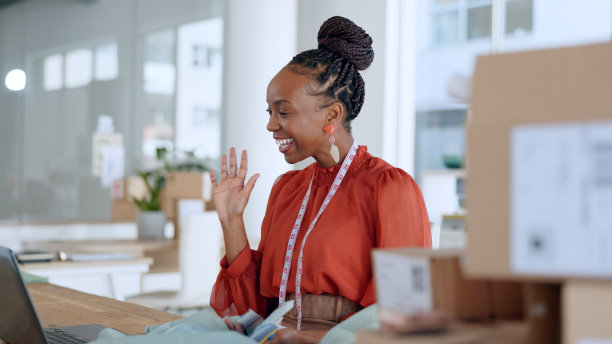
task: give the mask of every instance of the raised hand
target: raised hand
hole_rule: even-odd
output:
[[[238,169],[235,149],[232,146],[229,153],[229,168],[227,165],[227,156],[223,154],[221,164],[221,180],[218,184],[214,170],[209,171],[212,183],[212,195],[216,209],[222,222],[241,217],[243,213],[251,193],[259,174],[253,175],[245,185],[245,181],[247,172],[248,159],[246,150],[243,149],[239,169]]]
[[[241,158],[240,167],[238,170],[235,149],[232,147],[229,154],[229,168],[226,154],[222,155],[221,170],[221,181],[218,183],[214,170],[210,170],[210,174],[212,185],[212,193],[213,199],[223,230],[227,261],[230,266],[239,254],[248,244],[244,222],[242,216],[251,193],[259,174],[253,175],[245,185],[248,161],[247,152],[243,150]]]

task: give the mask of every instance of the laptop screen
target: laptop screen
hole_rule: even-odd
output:
[[[12,344],[23,344],[27,343],[36,344],[47,344],[38,318],[31,301],[28,292],[22,279],[15,259],[10,249],[4,247],[0,247],[0,304],[2,309],[0,311],[0,338]]]

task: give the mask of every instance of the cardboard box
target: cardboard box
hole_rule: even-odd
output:
[[[111,220],[118,222],[136,222],[136,216],[139,210],[135,203],[127,200],[113,200],[111,207]]]
[[[492,317],[498,319],[524,319],[524,282],[494,280],[490,282],[491,292],[492,313]]]
[[[374,268],[378,301],[382,310],[386,308],[403,313],[408,314],[434,309],[448,311],[455,319],[489,319],[492,313],[489,281],[468,279],[463,276],[460,265],[460,257],[463,251],[455,249],[438,250],[411,248],[401,248],[399,249],[374,249],[373,254]],[[412,263],[423,264],[418,266]]]
[[[131,201],[135,198],[141,199],[145,197],[148,193],[147,187],[143,180],[140,176],[129,176],[124,178],[120,179],[114,181],[111,188],[112,196],[113,200],[126,200]]]
[[[161,209],[165,211],[169,220],[175,220],[177,217],[176,203],[178,199],[197,199],[210,200],[210,180],[207,173],[186,172],[172,171],[167,174],[165,187],[160,194],[160,199]]]
[[[612,343],[612,283],[608,281],[574,281],[570,280],[563,285],[562,294],[562,302],[563,344]]]
[[[610,240],[600,240],[601,229],[597,225],[609,220],[609,212],[599,211],[604,206],[593,199],[610,199],[610,187],[587,187],[591,185],[608,185],[610,169],[601,164],[609,162],[612,121],[612,43],[478,57],[473,80],[472,107],[467,119],[467,160],[466,165],[468,180],[466,187],[468,213],[466,227],[468,232],[466,258],[467,275],[487,277],[514,277],[537,279],[558,279],[575,276],[612,278],[612,266],[610,259],[600,260],[612,249]]]
[[[204,179],[209,175],[206,173],[171,171],[173,172],[168,172],[164,189],[165,193],[165,196],[171,199],[182,198],[204,198]]]
[[[356,344],[437,344],[480,343],[510,344],[525,343],[526,329],[526,324],[522,322],[493,322],[484,324],[480,323],[462,323],[458,322],[453,324],[448,331],[439,333],[419,334],[395,334],[381,330],[361,331],[356,333]]]

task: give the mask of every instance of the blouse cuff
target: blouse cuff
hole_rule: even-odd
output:
[[[221,267],[224,272],[225,276],[230,279],[238,278],[240,276],[246,271],[251,263],[252,259],[252,253],[248,243],[229,267],[228,265],[227,258],[225,255],[222,259],[220,263]]]

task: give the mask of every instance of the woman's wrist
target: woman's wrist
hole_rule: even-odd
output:
[[[222,228],[226,229],[240,228],[244,227],[244,222],[242,214],[230,216],[221,217],[219,218]]]

